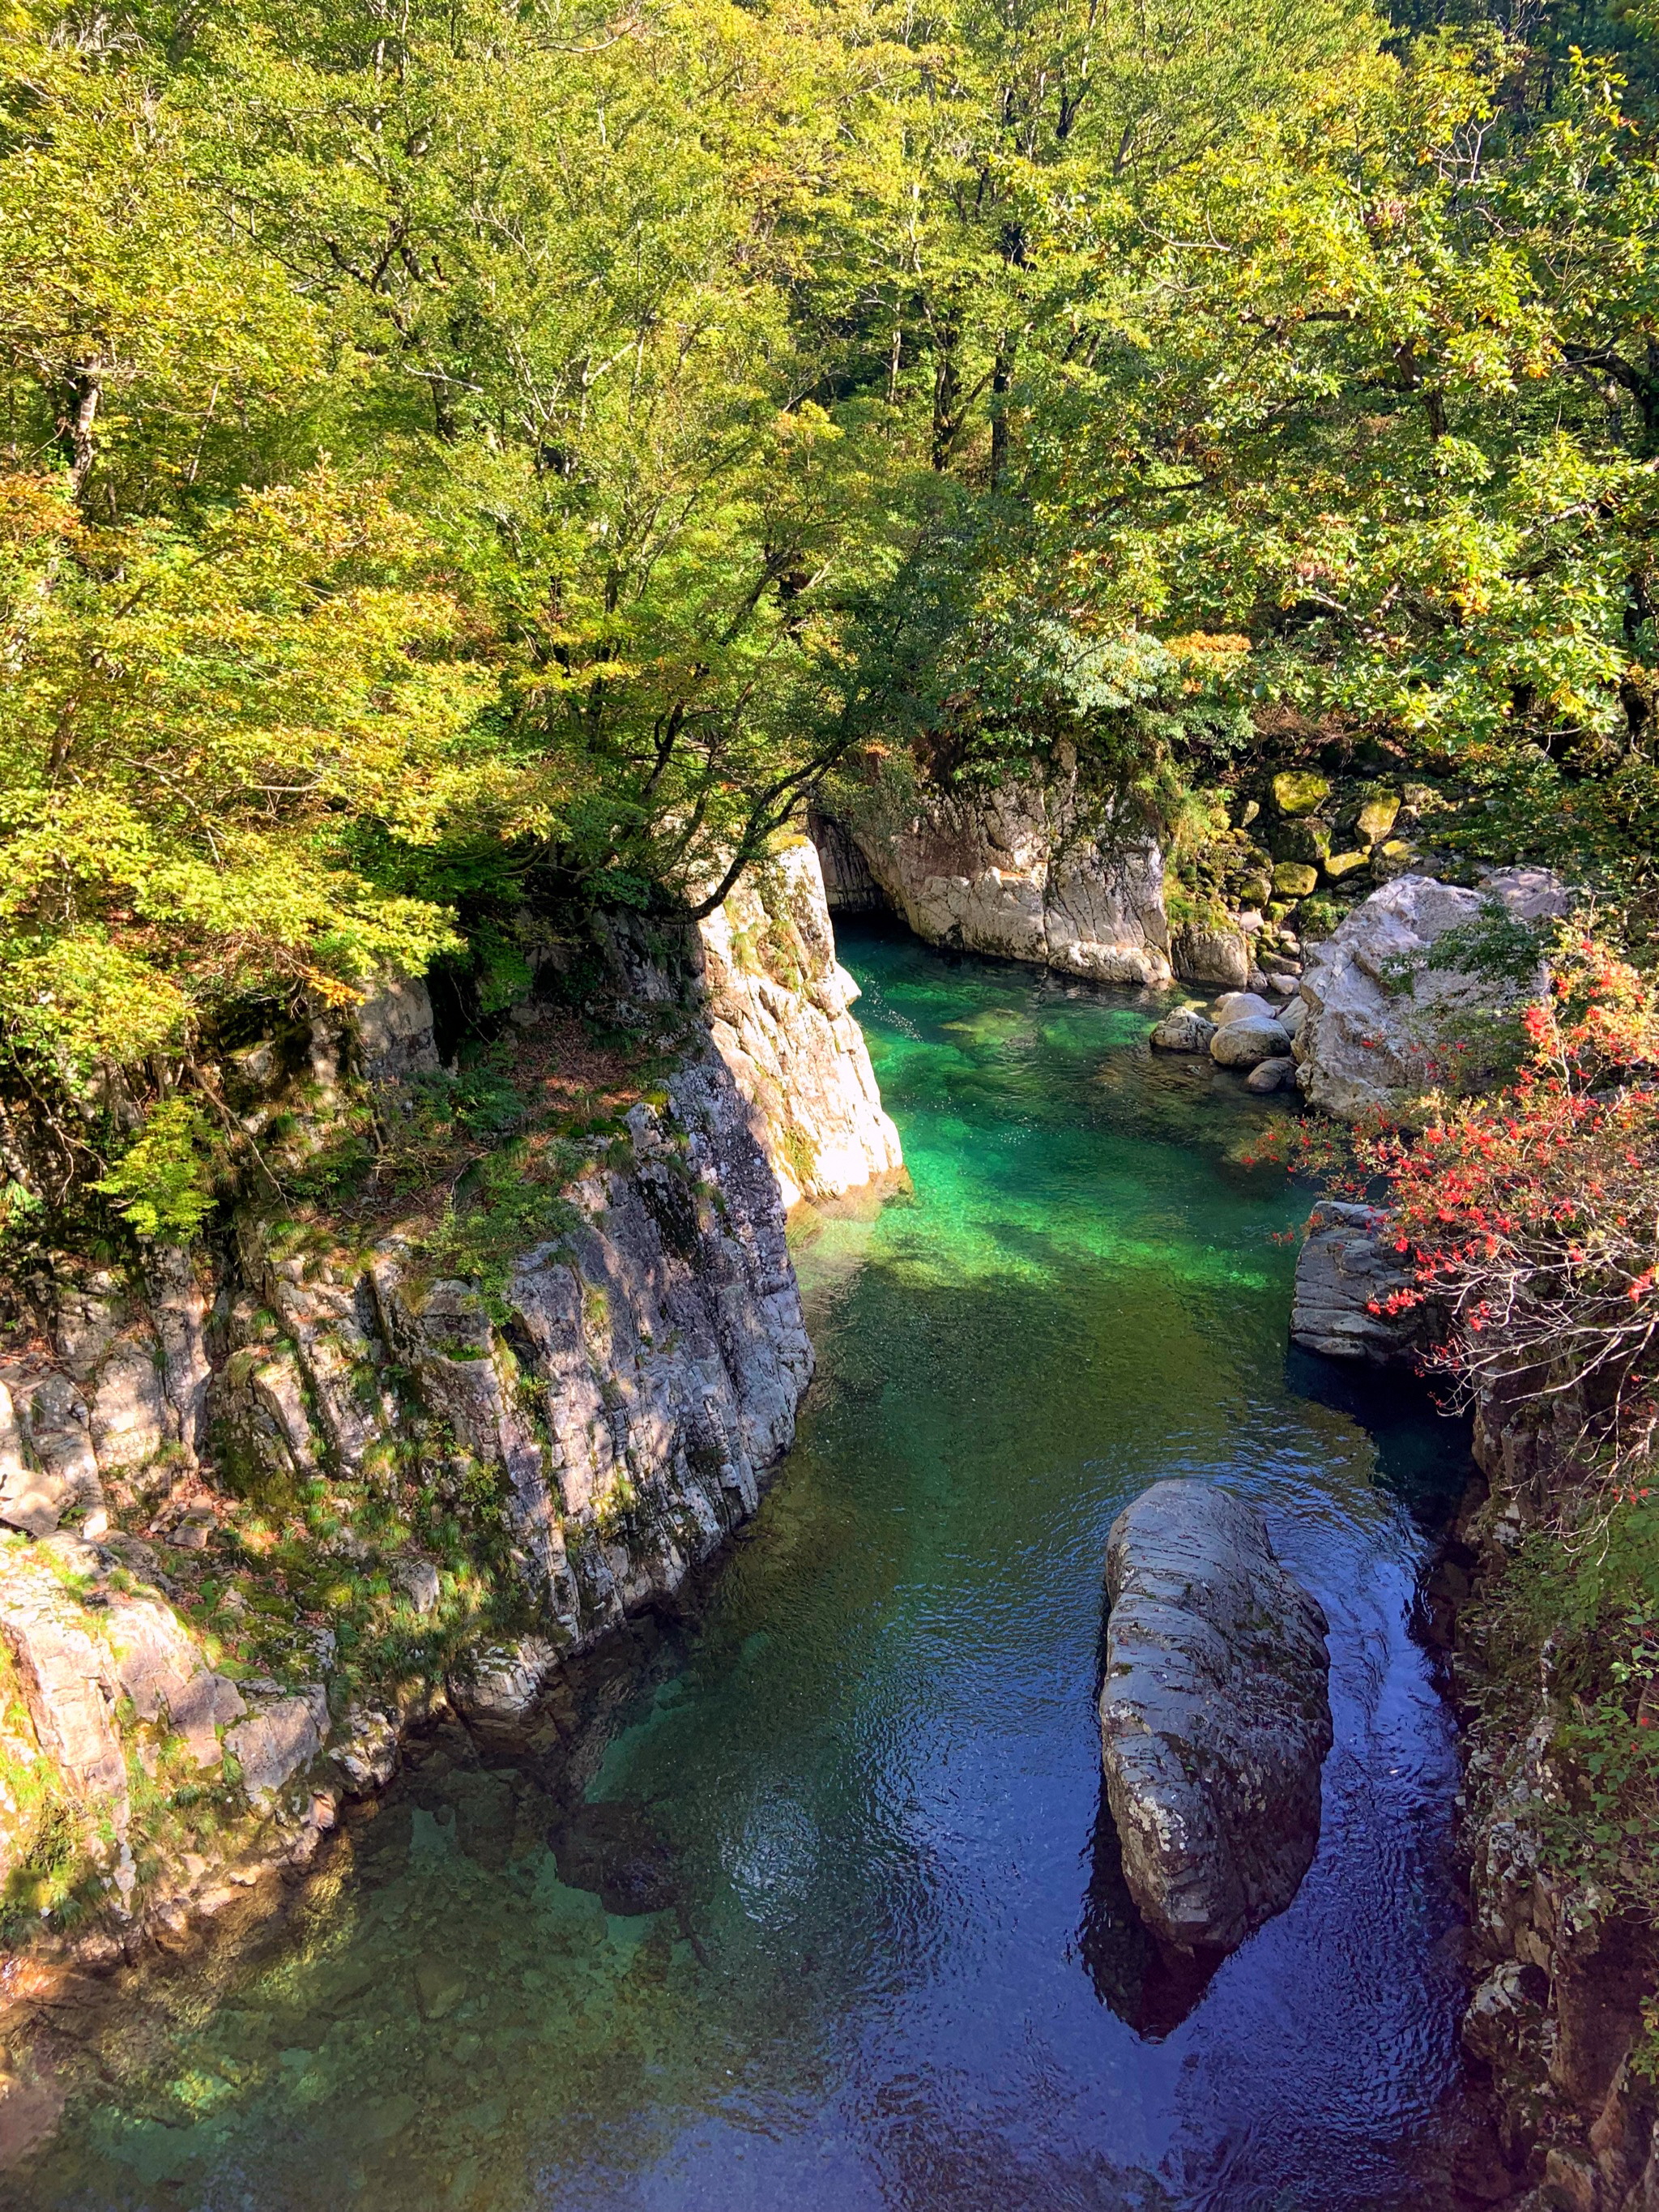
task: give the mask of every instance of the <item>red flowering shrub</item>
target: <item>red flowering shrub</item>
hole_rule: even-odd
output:
[[[1413,1281],[1384,1304],[1386,1311],[1433,1302],[1437,1324],[1427,1359],[1468,1400],[1504,1386],[1506,1396],[1573,1393],[1584,1409],[1588,1457],[1620,1482],[1646,1456],[1659,1412],[1655,1395],[1659,1319],[1659,1009],[1647,981],[1589,935],[1564,933],[1550,962],[1551,995],[1524,1010],[1528,1057],[1514,1083],[1498,1094],[1450,1104],[1415,1135],[1381,1129],[1356,1134],[1346,1173],[1375,1194],[1386,1217],[1384,1233],[1407,1261]]]

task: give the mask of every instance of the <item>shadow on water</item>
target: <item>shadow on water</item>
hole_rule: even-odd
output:
[[[1100,2002],[1148,2042],[1160,2042],[1182,2024],[1199,2006],[1219,1966],[1219,1959],[1176,1960],[1153,1941],[1140,1919],[1123,1875],[1120,1842],[1103,1784],[1087,1856],[1088,1884],[1077,1939],[1079,1950]]]
[[[1374,1443],[1376,1480],[1403,1504],[1426,1533],[1439,1534],[1458,1509],[1474,1466],[1470,1455],[1471,1419],[1467,1414],[1442,1413],[1434,1383],[1408,1372],[1338,1362],[1291,1343],[1285,1361],[1285,1383],[1290,1393],[1338,1413],[1365,1432]]]

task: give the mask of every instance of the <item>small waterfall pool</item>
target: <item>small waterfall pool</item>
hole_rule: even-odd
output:
[[[1203,1061],[1149,1054],[1150,1002],[1005,964],[944,958],[899,936],[849,928],[843,946],[887,1103],[901,1126],[915,1190],[806,1222],[798,1255],[821,1364],[793,1452],[693,1619],[644,1635],[594,1688],[574,1760],[586,1803],[556,1858],[546,1845],[556,1777],[437,1730],[380,1808],[354,1821],[301,1911],[255,1951],[149,1977],[97,2034],[98,2087],[76,2094],[52,2145],[0,2185],[27,2208],[257,2212],[1372,2212],[1438,2204],[1456,2106],[1461,1929],[1448,1840],[1455,1767],[1449,1720],[1409,1620],[1431,1532],[1462,1487],[1467,1441],[1407,1384],[1371,1385],[1285,1348],[1294,1224],[1308,1202],[1237,1156],[1271,1107]],[[1319,1856],[1295,1903],[1226,1963],[1196,2001],[1159,1977],[1122,1891],[1101,1798],[1095,1693],[1105,1533],[1124,1501],[1169,1473],[1221,1480],[1262,1503],[1282,1556],[1330,1614],[1335,1726]]]

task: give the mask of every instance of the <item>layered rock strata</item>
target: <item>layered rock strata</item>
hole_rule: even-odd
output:
[[[1099,1707],[1107,1796],[1121,1843],[1125,1879],[1140,1913],[1158,1942],[1177,1954],[1226,1954],[1291,1900],[1316,1852],[1321,1821],[1321,1766],[1332,1741],[1325,1615],[1276,1560],[1260,1510],[1205,1483],[1172,1479],[1154,1485],[1116,1518],[1109,1538],[1107,1652]]]

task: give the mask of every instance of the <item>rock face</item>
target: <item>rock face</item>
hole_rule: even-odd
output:
[[[819,857],[828,910],[832,916],[845,915],[880,915],[891,912],[888,899],[871,872],[862,852],[846,827],[836,818],[814,812],[808,822],[811,838]]]
[[[247,1710],[234,1682],[212,1673],[185,1626],[157,1594],[110,1577],[117,1561],[94,1547],[58,1537],[49,1546],[28,1546],[17,1537],[0,1549],[0,1641],[15,1671],[40,1755],[54,1765],[78,1798],[106,1806],[118,1832],[125,1831],[127,1809],[127,1771],[114,1717],[118,1700],[130,1699],[134,1720],[180,1738],[195,1767],[217,1768],[222,1755],[217,1732]],[[53,1568],[65,1569],[92,1583],[97,1602],[85,1603]]]
[[[898,1133],[884,1110],[862,1033],[850,1012],[860,987],[838,963],[818,852],[804,840],[750,871],[699,931],[712,1037],[743,1098],[787,1207],[800,1199],[836,1197],[902,1167]]]
[[[1382,1364],[1407,1358],[1419,1334],[1420,1309],[1393,1316],[1371,1310],[1410,1279],[1395,1255],[1378,1240],[1379,1215],[1365,1205],[1328,1200],[1315,1207],[1297,1262],[1291,1327],[1292,1340],[1326,1356]]]
[[[1107,1652],[1099,1707],[1108,1799],[1121,1843],[1125,1878],[1141,1914],[1158,1942],[1178,1954],[1228,1953],[1291,1900],[1313,1858],[1320,1827],[1322,1764],[1332,1741],[1323,1612],[1276,1561],[1260,1510],[1203,1483],[1174,1479],[1156,1484],[1117,1517],[1109,1537]]]
[[[1492,1685],[1484,1609],[1488,1585],[1501,1591],[1506,1561],[1529,1530],[1557,1525],[1562,1495],[1584,1482],[1571,1454],[1583,1407],[1568,1396],[1513,1408],[1489,1401],[1477,1408],[1474,1452],[1488,1488],[1473,1494],[1451,1534],[1431,1589],[1438,1640],[1452,1644],[1452,1680],[1473,1719],[1463,1737],[1465,1774],[1459,1801],[1459,1845],[1470,1869],[1471,2000],[1462,2027],[1464,2046],[1486,2084],[1505,2172],[1500,2185],[1523,2212],[1652,2212],[1659,2203],[1659,2088],[1641,2064],[1649,2034],[1643,2016],[1659,1985],[1659,1959],[1650,1914],[1621,1909],[1595,1875],[1544,1847],[1565,1802],[1560,1723],[1576,1703],[1556,1675],[1553,1636],[1522,1678],[1496,1658],[1507,1690],[1497,1726],[1478,1717]]]
[[[296,1630],[279,1680],[216,1674],[153,1545],[104,1531],[105,1478],[143,1494],[174,1559],[214,1543],[222,1490],[427,1485],[465,1529],[482,1513],[479,1551],[523,1632],[456,1658],[446,1692],[472,1727],[506,1735],[526,1722],[567,1660],[681,1583],[757,1506],[765,1471],[787,1447],[813,1361],[785,1236],[785,1206],[804,1194],[825,1198],[901,1165],[850,1004],[857,988],[838,965],[815,850],[801,842],[759,871],[701,929],[648,938],[622,922],[599,948],[617,999],[665,1003],[679,1059],[660,1089],[629,1109],[624,1129],[595,1138],[562,1196],[556,1232],[529,1237],[492,1285],[434,1273],[416,1224],[337,1239],[321,1218],[302,1224],[241,1214],[228,1255],[154,1250],[125,1278],[66,1263],[40,1293],[47,1342],[0,1364],[0,1730],[53,1770],[88,1834],[118,1838],[106,1880],[123,1903],[134,1890],[128,1762],[217,1793],[228,1817],[214,1851],[258,1850],[302,1863],[332,1820],[335,1795],[381,1785],[396,1766],[399,1731],[436,1693],[418,1679],[350,1704],[327,1626]],[[408,1079],[436,1073],[430,998],[416,983],[382,988],[355,1031],[319,1031],[240,1054],[238,1077],[277,1097],[293,1066],[307,1097],[341,1100],[359,1077],[378,1083],[377,1111],[402,1114]],[[386,1558],[343,1526],[341,1563],[380,1573],[414,1620],[443,1604],[444,1576],[402,1540]],[[0,1884],[30,1848],[32,1813],[0,1786]]]
[[[1300,995],[1308,1011],[1294,1044],[1301,1086],[1311,1105],[1350,1121],[1374,1113],[1393,1117],[1430,1082],[1437,1029],[1462,1009],[1493,1003],[1493,986],[1454,969],[1431,970],[1420,965],[1438,937],[1474,920],[1492,900],[1520,920],[1534,921],[1563,915],[1570,903],[1565,888],[1551,872],[1537,868],[1511,868],[1492,874],[1475,890],[1419,875],[1404,875],[1386,884],[1353,909],[1329,939],[1315,949],[1301,979]],[[1544,987],[1541,969],[1534,992]]]
[[[1160,854],[1149,842],[1118,849],[1103,837],[1073,773],[1041,782],[1009,783],[971,800],[939,793],[870,793],[836,819],[888,904],[927,942],[1036,963],[1112,984],[1167,983],[1171,975]]]
[[[727,1063],[711,1044],[672,1075],[662,1106],[636,1105],[629,1115],[631,1164],[595,1165],[569,1192],[577,1217],[565,1235],[524,1251],[509,1272],[501,1319],[468,1281],[426,1277],[409,1237],[394,1231],[362,1255],[315,1246],[301,1255],[253,1228],[244,1234],[234,1345],[216,1395],[218,1422],[244,1456],[290,1479],[313,1467],[365,1468],[417,1434],[424,1457],[456,1485],[499,1482],[526,1593],[548,1623],[542,1678],[630,1612],[674,1589],[757,1504],[762,1474],[787,1446],[812,1361],[787,1249],[781,1191]]]

